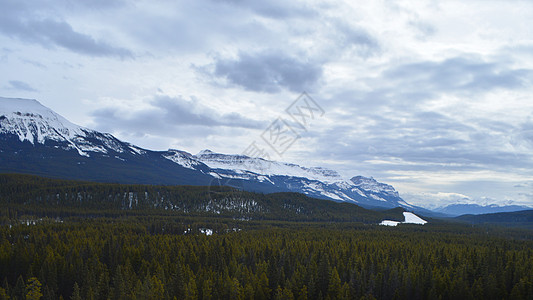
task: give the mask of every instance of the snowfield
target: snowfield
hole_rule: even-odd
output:
[[[397,226],[397,225],[402,223],[407,224],[416,224],[423,225],[427,223],[427,221],[410,212],[403,212],[403,213],[405,220],[402,222],[388,220],[384,220],[378,225],[391,226]]]
[[[418,224],[423,225],[427,223],[428,222],[424,220],[413,213],[409,212],[404,212],[403,214],[405,218],[405,221],[402,223]]]

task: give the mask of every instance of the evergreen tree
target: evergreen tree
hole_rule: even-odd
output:
[[[32,277],[28,279],[26,287],[26,293],[25,298],[28,300],[39,300],[43,295],[41,292],[41,284],[37,278],[36,277]]]
[[[79,286],[77,282],[76,281],[73,287],[73,291],[71,296],[71,300],[82,300],[82,298],[80,294],[80,290]]]
[[[332,271],[331,270],[331,275],[329,281],[328,289],[327,290],[327,294],[330,298],[331,299],[337,299],[341,297],[341,281],[338,273],[336,268],[334,267]]]

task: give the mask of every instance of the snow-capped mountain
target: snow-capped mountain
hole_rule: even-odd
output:
[[[301,177],[321,181],[325,183],[330,183],[337,182],[342,180],[339,174],[335,171],[319,167],[308,168],[293,164],[266,160],[262,158],[257,158],[240,155],[232,155],[215,153],[210,150],[204,150],[193,156],[213,169],[220,169],[243,170],[258,174],[271,176],[272,175],[284,176]]]
[[[110,182],[156,184],[228,185],[247,190],[269,193],[274,192],[297,192],[318,198],[355,203],[362,206],[391,208],[400,206],[412,210],[417,209],[404,201],[392,186],[378,182],[372,178],[357,176],[350,179],[343,179],[336,171],[319,167],[304,167],[294,164],[272,161],[240,155],[228,155],[205,150],[195,155],[180,150],[156,151],[141,148],[119,140],[110,134],[102,133],[76,125],[34,100],[6,98],[0,98],[0,172],[27,173],[55,177]]]
[[[200,162],[190,162],[188,156],[177,151],[158,152],[140,148],[119,140],[110,134],[102,133],[75,125],[35,100],[6,98],[0,98],[0,172],[26,173],[61,178],[124,183],[171,184],[185,184],[206,185],[211,182],[213,176],[207,175],[209,168]]]
[[[294,164],[266,160],[261,158],[254,158],[242,155],[232,155],[216,153],[209,150],[204,150],[193,157],[210,167],[219,177],[224,182],[229,182],[237,186],[247,181],[261,182],[279,190],[299,192],[313,197],[355,203],[362,206],[383,207],[396,207],[400,206],[409,209],[414,208],[403,200],[392,186],[378,182],[374,179],[361,176],[356,176],[348,180],[341,177],[336,171],[319,167],[304,167]]]
[[[42,105],[36,100],[22,99],[0,98],[1,103],[0,110],[0,134],[12,135],[16,135],[21,142],[27,141],[33,145],[38,144],[44,144],[52,142],[63,144],[68,149],[73,149],[77,151],[79,155],[89,157],[89,152],[95,152],[104,153],[115,152],[119,153],[130,152],[134,154],[141,154],[143,150],[134,146],[121,142],[109,134],[103,134],[96,131],[81,127],[70,122],[63,117],[46,107]]]

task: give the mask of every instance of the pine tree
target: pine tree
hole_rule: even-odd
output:
[[[338,299],[341,295],[341,281],[338,273],[336,268],[334,267],[332,271],[331,270],[331,275],[329,281],[328,289],[327,294],[331,299]]]
[[[185,293],[185,299],[188,300],[195,300],[199,297],[198,296],[197,286],[195,282],[196,280],[194,277],[190,279],[188,284],[187,285]]]
[[[28,279],[26,287],[26,299],[29,300],[39,300],[43,295],[41,292],[41,284],[37,278],[36,277],[32,277]]]
[[[25,299],[26,293],[26,287],[24,281],[24,280],[21,275],[20,275],[17,280],[15,285],[13,289],[13,295],[12,295],[14,299]]]
[[[9,298],[8,293],[7,295],[6,289],[2,288],[0,288],[0,300],[8,300]]]
[[[75,282],[73,287],[73,291],[71,296],[71,300],[82,300],[82,298],[80,294],[80,290],[79,286],[77,282]]]
[[[298,296],[297,300],[307,300],[308,298],[307,290],[307,286],[305,284],[300,291],[298,295]]]
[[[203,300],[208,300],[212,299],[213,295],[213,284],[211,280],[209,278],[202,283],[201,295]]]

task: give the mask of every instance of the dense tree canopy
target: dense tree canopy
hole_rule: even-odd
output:
[[[223,197],[257,202],[270,210],[268,214],[253,212],[246,218],[236,218],[230,208],[225,213],[207,212],[203,209],[173,210],[143,206],[125,208],[118,199],[132,192],[142,195],[146,192],[177,198],[170,202],[176,205],[205,208],[204,203],[214,198],[201,195],[206,191],[196,187],[164,187],[88,184],[57,181],[53,184],[45,179],[29,180],[24,176],[18,185],[12,178],[0,177],[4,181],[0,187],[0,299],[374,299],[533,299],[533,231],[527,230],[478,227],[433,221],[423,226],[403,224],[393,228],[376,225],[369,221],[383,216],[383,212],[373,212],[356,207],[352,212],[340,212],[346,207],[332,202],[311,199],[295,194],[273,195],[247,194],[236,197],[233,191],[216,191]],[[317,211],[313,218],[304,218],[293,212],[283,213],[283,206],[294,205]],[[81,205],[70,195],[78,195],[84,187],[87,192],[81,196]]]

